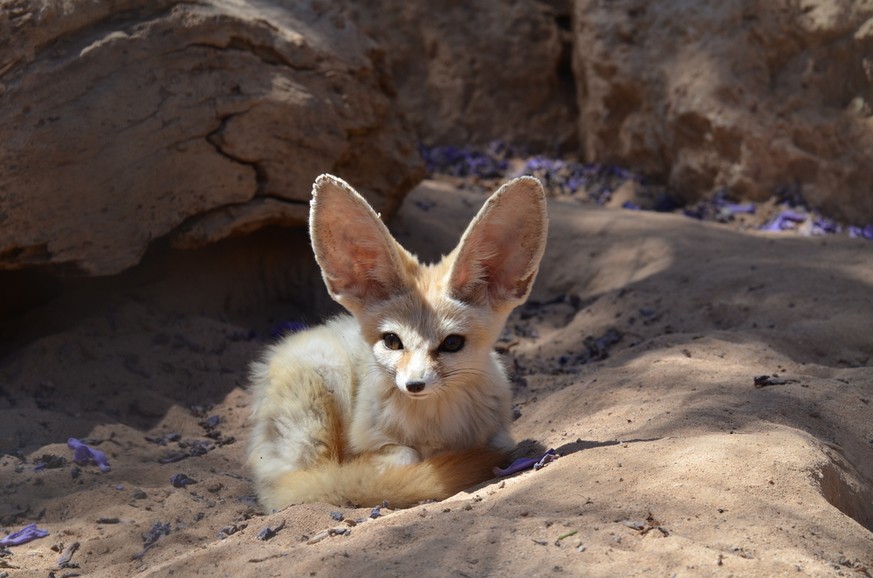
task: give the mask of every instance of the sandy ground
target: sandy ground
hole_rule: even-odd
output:
[[[34,307],[0,325],[0,527],[8,533],[34,522],[50,535],[0,552],[0,576],[478,576],[501,575],[660,576],[873,575],[873,243],[842,237],[815,238],[743,232],[678,216],[595,208],[557,200],[552,203],[549,246],[531,303],[515,312],[500,344],[516,374],[517,436],[558,450],[562,457],[542,469],[495,480],[445,501],[371,516],[370,510],[306,504],[266,516],[257,510],[243,457],[248,434],[246,368],[282,321],[317,321],[329,307],[300,232],[270,231],[187,255],[154,250],[139,268],[115,279],[56,282],[36,276],[13,276],[12,294],[29,298]],[[451,248],[484,197],[429,180],[412,193],[391,226],[405,245],[427,258]],[[106,453],[112,469],[104,474],[93,464],[74,468],[67,438],[80,438]],[[170,477],[182,473],[198,483],[174,488]],[[73,553],[65,568],[57,565],[64,550]]]

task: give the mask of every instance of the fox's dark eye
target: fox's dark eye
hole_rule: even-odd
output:
[[[452,353],[461,350],[465,344],[465,338],[460,335],[453,334],[446,337],[439,346],[439,351]]]
[[[385,333],[382,337],[383,342],[386,347],[391,350],[399,350],[403,349],[403,344],[399,337],[394,333]]]

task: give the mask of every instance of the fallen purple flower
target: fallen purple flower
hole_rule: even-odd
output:
[[[18,531],[10,534],[0,540],[0,547],[14,546],[26,543],[36,539],[42,538],[49,535],[48,531],[44,530],[38,528],[35,523],[31,523]]]
[[[212,443],[206,440],[195,440],[190,443],[189,454],[192,456],[197,456],[204,455],[212,449]]]
[[[541,456],[534,458],[521,458],[517,459],[505,468],[500,468],[496,467],[492,470],[495,476],[502,477],[508,476],[532,468],[537,470],[558,457],[554,449],[549,449],[546,453]]]
[[[179,462],[190,457],[194,457],[204,455],[214,447],[208,440],[194,440],[190,442],[179,442],[180,447],[186,449],[186,451],[171,451],[166,453],[158,459],[158,462],[163,464]]]
[[[622,208],[630,210],[641,210],[641,207],[637,204],[631,201],[626,201],[622,204]]]
[[[812,227],[812,234],[816,235],[835,234],[840,232],[841,228],[837,223],[830,219],[820,216],[822,215],[815,214],[813,218]]]
[[[92,448],[79,440],[71,437],[67,443],[70,448],[74,450],[73,462],[80,465],[86,465],[92,462],[96,464],[102,472],[107,472],[111,470],[106,456],[102,451]]]
[[[557,172],[564,168],[565,164],[561,159],[553,159],[542,157],[533,157],[526,162],[524,173],[526,174],[541,171]]]
[[[265,541],[269,540],[276,536],[280,530],[282,530],[285,526],[285,521],[283,518],[277,526],[273,527],[268,526],[261,529],[257,535],[257,539]]]
[[[165,433],[159,437],[149,436],[145,436],[146,441],[157,444],[163,446],[170,442],[178,442],[181,438],[181,434],[176,432],[169,432]]]
[[[177,473],[172,476],[170,480],[172,485],[177,488],[182,488],[188,485],[195,484],[199,482],[190,477],[183,473]]]
[[[724,206],[723,210],[727,212],[732,215],[741,214],[754,214],[756,210],[755,204],[750,202],[751,203],[733,204],[730,203]]]
[[[597,338],[587,337],[584,341],[590,360],[601,360],[606,359],[609,355],[609,348],[622,340],[623,334],[614,328],[609,328],[605,334]]]
[[[863,238],[867,240],[873,240],[873,224],[869,224],[864,227],[853,226],[849,227],[849,236],[853,238]]]
[[[221,420],[220,416],[216,415],[213,415],[208,418],[200,422],[200,425],[204,428],[210,430],[215,428],[219,424]]]
[[[519,458],[512,462],[508,467],[504,468],[494,467],[493,472],[495,475],[500,477],[507,476],[532,468],[534,464],[536,464],[538,460],[535,458]]]
[[[437,172],[450,174],[455,176],[464,177],[473,175],[488,178],[494,178],[502,176],[509,167],[508,162],[484,152],[467,148],[460,148],[452,146],[439,146],[427,147],[422,145],[419,150],[425,162],[429,173]]]
[[[535,471],[542,468],[546,465],[557,459],[558,457],[553,449],[550,449],[543,455],[539,461],[532,466]]]
[[[640,180],[640,176],[633,172],[625,168],[615,165],[611,165],[607,167],[607,172],[612,176],[614,176],[622,180]]]
[[[786,210],[781,212],[772,220],[759,229],[763,231],[780,231],[792,229],[798,224],[807,220],[808,215],[794,211]]]
[[[155,522],[150,528],[147,533],[142,535],[144,546],[143,550],[133,556],[133,560],[139,560],[155,545],[162,536],[169,535],[171,528],[169,523]]]
[[[147,547],[154,545],[160,537],[167,535],[172,531],[169,523],[156,522],[152,525],[147,533],[142,536],[144,542],[144,546]]]
[[[571,174],[567,179],[565,184],[570,194],[574,194],[581,188],[587,184],[588,180],[584,175]]]

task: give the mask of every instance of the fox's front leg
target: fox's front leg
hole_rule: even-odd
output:
[[[371,454],[371,458],[380,473],[389,468],[398,467],[415,464],[421,462],[422,458],[419,452],[411,447],[399,444],[387,444]]]

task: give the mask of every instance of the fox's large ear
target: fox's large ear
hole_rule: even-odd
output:
[[[520,177],[506,184],[490,197],[466,230],[458,246],[450,274],[450,289],[454,297],[462,301],[478,304],[487,304],[496,309],[521,304],[530,292],[545,248],[548,223],[545,194],[539,181],[532,177]]]
[[[382,221],[365,199],[341,179],[324,173],[315,180],[310,207],[309,229],[315,257],[322,271],[324,281],[332,298],[354,313],[368,302],[381,300],[401,290],[404,285],[404,271],[410,256],[397,244]]]

